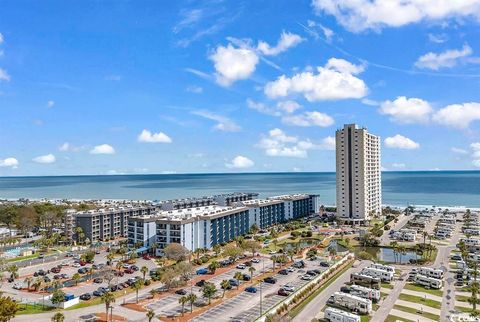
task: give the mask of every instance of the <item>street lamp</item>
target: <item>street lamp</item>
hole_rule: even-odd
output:
[[[110,310],[111,312],[110,317],[110,321],[113,321],[113,306],[110,306]],[[108,320],[108,315],[107,317],[107,322]]]

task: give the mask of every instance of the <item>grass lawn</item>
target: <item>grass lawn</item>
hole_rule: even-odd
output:
[[[428,312],[424,312],[421,314],[414,308],[402,306],[400,305],[394,305],[394,309],[395,309],[413,314],[414,314],[436,321],[440,321],[440,316]]]
[[[368,322],[372,319],[371,318],[370,316],[365,316],[367,315],[363,316],[360,317],[361,321],[362,322]]]
[[[459,312],[467,313],[471,313],[473,311],[472,309],[458,306],[455,306],[455,310]]]
[[[299,314],[299,312],[319,294],[332,283],[341,275],[350,268],[352,267],[353,263],[351,263],[348,265],[343,269],[339,271],[328,280],[328,282],[324,284],[310,295],[308,297],[301,301],[301,303],[294,308],[289,312],[289,316],[293,318],[294,317]]]
[[[389,289],[393,289],[395,287],[389,283],[382,282],[381,285],[381,287]]]
[[[405,294],[401,293],[399,296],[399,299],[402,300],[415,303],[421,303],[428,306],[433,307],[431,308],[441,309],[441,302],[438,302],[427,298],[426,300],[422,297]]]
[[[420,286],[413,284],[409,284],[407,283],[404,288],[405,289],[413,291],[421,292],[426,293],[437,296],[442,297],[443,295],[443,291],[434,289],[427,289],[421,286]]]
[[[20,310],[16,313],[19,315],[30,314],[43,313],[51,311],[54,311],[54,308],[45,306],[44,308],[40,303],[40,305],[24,304],[19,304],[19,306]]]
[[[463,302],[468,302],[469,297],[467,296],[458,295],[454,297],[456,298],[456,300]]]
[[[398,321],[409,322],[415,322],[407,319],[401,318],[397,316],[392,315],[388,315],[384,322],[394,322]]]

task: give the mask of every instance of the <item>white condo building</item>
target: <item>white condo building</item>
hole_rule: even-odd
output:
[[[381,176],[380,153],[380,137],[371,134],[364,128],[360,128],[355,124],[346,124],[343,129],[336,130],[336,187],[337,217],[344,222],[354,224],[361,223],[370,219],[371,214],[381,213]]]

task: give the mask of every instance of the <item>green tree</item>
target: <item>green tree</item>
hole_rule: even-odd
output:
[[[237,288],[236,286],[237,290],[238,290],[240,282],[240,278],[241,279],[243,278],[243,274],[241,272],[237,271],[236,273],[235,271],[234,277],[237,281]]]
[[[255,222],[250,228],[250,233],[254,235],[255,235],[259,232],[259,228],[257,224]]]
[[[178,243],[171,243],[165,247],[164,252],[165,256],[169,259],[177,261],[177,262],[186,260],[187,259],[189,255],[189,251],[185,247]]]
[[[213,250],[215,254],[215,256],[217,256],[221,253],[222,249],[222,246],[220,244],[216,244],[213,246]]]
[[[252,257],[254,257],[257,252],[261,249],[261,246],[257,241],[253,240],[245,240],[242,245],[242,248],[251,252],[252,253]]]
[[[253,283],[253,273],[257,270],[252,266],[251,265],[248,269],[248,270],[250,273],[251,280]]]
[[[19,309],[19,307],[17,303],[10,297],[6,296],[0,296],[0,322],[7,322],[14,318]]]
[[[65,318],[64,314],[60,312],[56,312],[52,318],[51,319],[52,322],[64,322]]]
[[[226,280],[222,280],[222,283],[221,281],[220,285],[223,291],[222,295],[222,299],[224,296],[226,291],[230,286],[230,281],[225,279]]]
[[[223,254],[228,257],[234,262],[238,259],[239,256],[243,254],[243,250],[241,248],[234,245],[228,245],[224,247],[224,249]]]
[[[149,309],[146,313],[146,314],[148,321],[149,322],[151,322],[155,316],[155,312],[151,309]]]
[[[72,279],[75,283],[75,285],[78,285],[78,283],[81,279],[81,276],[78,272],[72,275]]]
[[[33,282],[33,277],[27,277],[26,279],[25,277],[24,283],[28,284],[27,285],[27,290],[30,290],[30,288]]]
[[[146,275],[147,274],[149,270],[148,271],[148,267],[144,266],[142,266],[140,270],[141,274],[142,272],[143,278],[143,280],[145,283]]]
[[[136,282],[131,285],[131,287],[134,291],[135,289],[136,295],[136,303],[138,303],[138,293],[139,291],[142,287],[142,282],[139,280],[136,281]]]
[[[53,292],[50,301],[51,299],[52,304],[53,304],[57,307],[59,307],[61,303],[65,302],[65,296],[66,294],[61,290],[58,289]]]
[[[182,317],[184,314],[184,307],[186,303],[188,303],[189,300],[187,296],[184,296],[180,297],[178,301],[179,303],[180,305],[181,303],[182,309]]]
[[[211,303],[211,299],[215,294],[217,291],[215,284],[208,282],[206,282],[203,287],[202,290],[203,297],[207,298],[208,300],[208,305],[212,304]]]
[[[209,269],[210,273],[215,274],[216,270],[217,269],[221,266],[220,265],[217,261],[212,261],[208,266],[208,271]]]
[[[105,303],[106,315],[106,321],[110,320],[109,319],[109,310],[111,306],[111,304],[115,302],[115,297],[113,293],[111,292],[105,292],[101,297],[102,304],[103,303]]]
[[[18,269],[19,271],[18,266],[14,265],[12,265],[7,268],[7,272],[11,273],[10,274],[10,278],[11,277],[15,279],[19,277],[18,271]]]
[[[188,301],[190,305],[190,310],[192,314],[193,311],[193,305],[197,298],[197,296],[195,294],[191,293],[187,295]]]

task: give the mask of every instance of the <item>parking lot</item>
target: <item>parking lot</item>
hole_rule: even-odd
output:
[[[299,277],[305,275],[306,271],[314,269],[326,270],[326,268],[320,266],[318,260],[314,261],[305,260],[305,268],[295,270],[287,275],[275,274],[273,277],[277,280],[275,284],[266,283],[264,282],[254,285],[257,290],[256,293],[243,292],[210,309],[191,321],[253,321],[260,316],[260,305],[262,308],[262,312],[265,312],[283,300],[286,297],[278,295],[278,291],[282,286],[287,284],[296,290],[309,282]]]
[[[34,292],[29,292],[25,289],[21,290],[17,290],[13,288],[14,284],[23,284],[26,289],[27,285],[24,281],[26,278],[31,276],[35,280],[34,274],[40,270],[51,272],[45,275],[50,280],[55,282],[54,275],[66,274],[67,279],[58,279],[57,281],[61,283],[63,291],[68,294],[73,294],[77,296],[87,293],[91,294],[100,287],[108,287],[107,282],[104,278],[101,283],[93,283],[93,279],[87,281],[81,282],[77,285],[71,280],[72,276],[82,267],[88,268],[92,267],[92,263],[84,266],[75,267],[73,257],[67,257],[63,254],[57,256],[57,260],[45,264],[26,267],[19,270],[19,278],[13,283],[4,283],[0,289],[18,299],[26,299],[31,301],[35,301],[41,299],[41,295]],[[124,283],[130,278],[135,278],[136,276],[143,277],[143,275],[139,270],[131,274],[126,274],[122,277],[115,276],[110,283],[117,286],[120,283]],[[137,258],[135,265],[139,267],[145,266],[150,270],[157,267],[153,260],[146,260],[142,258]],[[106,257],[108,253],[104,251],[94,256],[94,265],[105,264],[107,261]],[[102,269],[94,270],[93,277],[101,277],[105,270],[115,270],[115,261],[111,267],[105,265]],[[63,263],[68,265],[62,266],[60,273],[54,273],[50,270]],[[81,274],[84,279],[89,279],[90,273]]]

